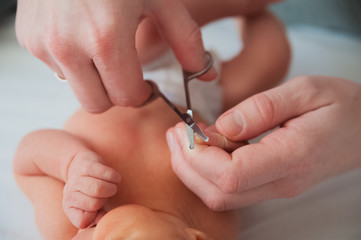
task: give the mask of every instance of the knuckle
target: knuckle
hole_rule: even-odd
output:
[[[87,210],[91,212],[94,212],[100,209],[102,205],[101,206],[101,201],[100,201],[96,199],[91,199],[87,201]]]
[[[93,193],[94,196],[99,196],[102,192],[101,184],[97,182],[93,181],[90,185],[90,192]]]
[[[241,191],[247,188],[247,182],[243,179],[245,178],[241,178],[239,174],[236,170],[232,169],[226,169],[228,170],[221,172],[223,173],[219,176],[218,185],[218,186],[222,192],[227,193],[236,193]]]
[[[72,47],[70,45],[66,40],[61,38],[58,34],[50,34],[50,35],[46,41],[46,45],[51,54],[59,61],[63,64],[67,65],[71,64],[72,55],[71,50]]]
[[[265,93],[259,93],[250,98],[250,100],[258,113],[261,120],[267,122],[271,122],[274,120],[275,116],[275,106],[271,98]]]
[[[78,168],[76,169],[79,169],[80,175],[85,175],[89,173],[92,167],[92,163],[89,161],[83,161],[84,159],[83,158],[79,159],[79,161],[80,164],[78,164]]]
[[[203,41],[202,40],[202,36],[200,27],[196,24],[194,22],[194,25],[188,36],[187,41],[190,43],[194,43]]]
[[[93,37],[92,40],[91,48],[94,53],[95,58],[96,57],[100,57],[102,59],[106,59],[112,56],[114,51],[114,46],[113,42],[115,38],[116,40],[116,35],[111,31],[103,31],[101,32],[96,32]]]
[[[174,39],[175,43],[176,44],[172,47],[176,49],[177,50],[181,50],[178,48],[184,47],[182,46],[187,46],[190,51],[193,51],[198,50],[194,48],[200,44],[197,44],[202,42],[202,35],[200,27],[194,22],[193,22],[191,27],[186,30],[190,30],[186,32],[185,33],[182,38],[180,38]]]
[[[85,110],[86,111],[93,114],[99,114],[104,112],[111,108],[112,104],[109,103],[105,104],[101,104],[98,102],[88,101],[84,100],[83,102],[82,100],[82,106]]]
[[[297,85],[299,89],[303,90],[308,92],[310,96],[318,96],[321,91],[323,90],[319,83],[318,79],[317,77],[309,76],[300,76],[293,79],[293,80]]]

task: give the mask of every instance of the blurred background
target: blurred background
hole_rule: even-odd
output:
[[[0,213],[0,240],[34,240],[41,239],[36,229],[31,205],[18,188],[13,178],[11,162],[18,143],[23,136],[31,131],[41,128],[61,128],[65,121],[79,106],[67,84],[56,80],[52,72],[41,62],[31,55],[17,43],[14,26],[15,22],[16,0],[0,0]],[[293,52],[291,67],[285,81],[299,75],[324,75],[344,78],[361,83],[361,0],[288,0],[283,3],[275,5],[271,8],[287,25],[287,29]],[[291,200],[275,200],[244,209],[245,224],[242,239],[353,239],[361,239],[361,171],[358,170],[322,183],[299,197]],[[230,18],[206,26],[203,31],[206,48],[216,48],[223,59],[229,58],[241,49],[238,35],[235,31],[235,22]]]

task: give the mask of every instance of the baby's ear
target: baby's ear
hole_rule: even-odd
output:
[[[188,233],[192,240],[213,240],[203,232],[200,231],[192,228],[188,228],[184,230]]]

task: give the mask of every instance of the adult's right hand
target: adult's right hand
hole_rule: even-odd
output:
[[[135,36],[138,25],[144,17],[150,17],[155,23],[160,32],[173,49],[177,58],[185,69],[189,71],[198,71],[203,68],[206,60],[199,27],[193,20],[181,1],[177,0],[110,0],[104,1],[82,0],[53,0],[49,1],[39,0],[18,0],[18,6],[16,24],[17,37],[21,45],[27,49],[35,56],[44,62],[55,72],[60,76],[67,79],[76,96],[82,105],[87,111],[96,113],[105,111],[113,105],[130,106],[136,106],[141,104],[149,97],[151,89],[143,80],[140,65],[135,47]],[[201,77],[205,80],[215,78],[215,70]]]
[[[167,132],[167,138],[170,149],[173,169],[180,179],[211,208],[215,210],[222,210],[238,208],[262,201],[275,198],[284,198],[297,196],[312,186],[326,179],[361,167],[361,85],[342,79],[318,76],[306,76],[296,78],[280,86],[250,97],[228,111],[218,118],[215,126],[217,130],[223,137],[213,138],[213,146],[197,145],[191,151],[188,146],[187,137],[184,124],[179,124]],[[226,138],[237,142],[245,141],[256,137],[278,126],[281,126],[271,133],[262,138],[260,142],[239,147],[229,147]],[[231,148],[227,152],[223,148]]]

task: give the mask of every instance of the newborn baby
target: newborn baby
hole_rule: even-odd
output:
[[[205,239],[224,240],[234,240],[241,227],[236,211],[216,212],[211,210],[178,179],[172,170],[168,148],[164,137],[166,130],[181,120],[160,98],[141,108],[127,108],[115,107],[102,114],[92,115],[81,109],[74,114],[65,125],[64,130],[41,130],[28,134],[20,144],[14,160],[14,169],[16,180],[23,191],[34,205],[37,225],[44,239],[130,239],[135,240],[139,239],[156,240],[162,239],[199,240]],[[272,61],[257,61],[256,57],[248,57],[255,52],[242,51],[235,59],[223,65],[223,71],[219,80],[221,87],[245,76],[256,82],[249,84],[246,78],[232,88],[227,87],[223,91],[223,101],[229,103],[233,101],[238,89],[243,93],[248,86],[252,85],[250,92],[254,91],[258,80],[261,84],[271,73],[263,69],[270,69],[280,55],[269,55]],[[276,46],[285,42],[281,25],[267,12],[258,17],[245,22],[252,27],[252,31],[244,35],[246,49],[268,49],[271,54]],[[275,34],[277,41],[259,42],[260,38],[264,39],[270,33]],[[285,68],[272,68],[275,76],[283,76]],[[238,70],[243,69],[255,68],[254,75],[250,72],[244,75]],[[196,123],[205,122],[200,115],[194,114]],[[218,84],[213,84],[214,88],[219,88]],[[267,32],[260,31],[266,27]]]

